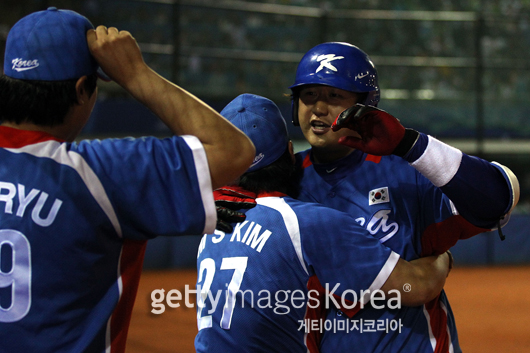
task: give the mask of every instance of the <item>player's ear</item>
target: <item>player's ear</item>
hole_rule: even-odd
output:
[[[83,76],[77,80],[75,87],[76,90],[77,104],[81,105],[85,103],[88,99],[88,93],[85,87],[86,79],[87,81],[87,76]]]
[[[291,140],[289,140],[288,145],[289,152],[291,156],[292,163],[295,164],[296,162],[294,151],[294,149],[293,144]]]

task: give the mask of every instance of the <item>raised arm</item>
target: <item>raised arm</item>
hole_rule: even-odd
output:
[[[217,188],[231,182],[245,172],[252,162],[255,152],[252,142],[238,129],[230,123],[214,110],[192,94],[162,77],[150,68],[144,61],[136,41],[128,31],[119,31],[115,27],[108,28],[99,25],[95,30],[88,31],[87,36],[88,45],[92,54],[106,74],[133,96],[156,114],[170,129],[175,135],[195,135],[202,143],[207,154],[213,189]]]
[[[507,222],[510,213],[518,202],[520,193],[518,180],[510,169],[497,163],[491,163],[480,158],[469,156],[429,135],[411,129],[407,129],[393,116],[379,108],[358,104],[343,111],[332,125],[334,132],[345,127],[359,132],[361,138],[347,136],[340,139],[340,143],[373,155],[388,155],[393,154],[403,158],[451,199],[460,214],[469,222],[478,227],[490,229]]]
[[[399,290],[401,297],[401,304],[407,306],[416,306],[425,304],[432,300],[441,292],[452,265],[452,255],[448,252],[437,256],[430,256],[418,259],[409,262],[400,258],[397,264],[386,282],[380,289],[388,294],[392,290]]]

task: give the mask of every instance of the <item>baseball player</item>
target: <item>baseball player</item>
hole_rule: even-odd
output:
[[[297,155],[297,159],[303,170],[300,199],[315,201],[350,213],[361,206],[365,215],[356,218],[371,232],[378,229],[386,229],[380,241],[408,260],[445,251],[461,239],[498,227],[506,223],[519,195],[518,181],[509,169],[501,165],[470,156],[429,136],[404,127],[391,115],[381,111],[358,106],[335,119],[345,109],[358,103],[376,107],[380,96],[376,69],[366,54],[355,46],[344,43],[324,43],[313,48],[302,58],[298,66],[295,81],[291,87],[293,94],[293,122],[300,127],[312,148]],[[401,334],[376,332],[324,333],[321,345],[321,352],[343,351],[345,347],[358,347],[360,352],[460,352],[455,322],[446,296],[444,292],[435,300],[422,306],[397,310],[378,310],[368,307],[360,310],[354,317],[358,319],[402,319],[405,328]],[[347,317],[340,309],[332,308],[327,317],[343,320]],[[411,231],[405,238],[394,231],[405,227]]]
[[[346,214],[317,204],[298,201],[289,196],[296,191],[290,182],[295,171],[292,144],[288,139],[286,124],[277,106],[266,98],[250,94],[242,94],[224,108],[221,114],[247,134],[256,147],[256,156],[250,168],[238,181],[238,185],[257,194],[256,207],[246,211],[246,220],[235,226],[233,232],[227,233],[218,230],[203,237],[198,250],[197,310],[198,332],[195,341],[196,352],[253,352],[307,352],[316,348],[307,336],[311,325],[333,325],[333,321],[323,324],[317,317],[308,316],[316,305],[307,289],[314,274],[331,289],[337,301],[346,300],[371,305],[368,297],[361,294],[363,290],[387,295],[393,289],[399,289],[402,305],[419,305],[439,294],[448,275],[449,255],[423,258],[409,263],[400,258],[398,254],[383,245],[352,218]],[[350,323],[337,329],[350,330],[351,326],[360,323]],[[398,232],[402,236],[410,230],[403,226]],[[403,289],[406,282],[414,289],[409,292]],[[375,235],[384,235],[386,231],[380,230]],[[395,329],[399,329],[399,322],[395,321]]]
[[[124,352],[129,322],[141,271],[146,240],[159,235],[203,234],[214,230],[217,217],[211,189],[228,183],[246,170],[254,157],[254,147],[247,137],[212,109],[186,91],[162,78],[146,65],[136,42],[130,33],[100,26],[94,30],[88,19],[72,11],[51,8],[25,16],[10,29],[6,44],[4,72],[0,79],[0,270],[0,352]],[[89,118],[97,97],[97,77],[98,65],[112,79],[149,108],[177,135],[166,139],[147,137],[73,142]]]
[[[519,199],[519,185],[516,177],[507,167],[468,155],[428,135],[404,128],[396,118],[376,108],[380,98],[377,71],[367,54],[357,47],[348,43],[330,42],[317,45],[304,55],[297,68],[295,82],[291,87],[293,100],[293,124],[300,127],[311,148],[296,155],[297,163],[301,168],[299,200],[316,202],[346,212],[384,244],[407,260],[445,252],[458,241],[489,230],[502,228]],[[328,312],[327,320],[402,320],[404,327],[400,333],[377,330],[363,331],[325,331],[320,344],[321,352],[343,352],[355,347],[356,352],[460,352],[456,327],[452,311],[444,291],[438,297],[424,305],[396,310],[376,309],[372,307],[350,310],[332,307]],[[245,201],[246,208],[252,205],[252,193],[227,193],[218,196],[218,200],[237,204]],[[314,339],[320,341],[319,332],[312,332]]]

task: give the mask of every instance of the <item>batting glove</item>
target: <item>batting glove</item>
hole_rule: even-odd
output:
[[[344,136],[339,139],[339,143],[362,151],[369,154],[380,156],[395,154],[403,157],[413,146],[419,134],[416,130],[406,129],[399,121],[399,120],[385,111],[373,106],[368,106],[360,104],[356,104],[340,113],[331,127],[333,131],[337,131],[342,128],[347,128],[357,132],[361,137],[348,136]]]
[[[243,209],[249,209],[256,206],[256,194],[237,186],[226,186],[213,191],[217,214],[217,222],[216,229],[220,230],[226,233],[231,233],[233,230],[231,223],[238,223],[243,222],[246,218],[245,213],[237,211]]]

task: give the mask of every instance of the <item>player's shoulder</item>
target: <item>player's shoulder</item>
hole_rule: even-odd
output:
[[[302,201],[290,198],[284,200],[296,214],[300,222],[308,226],[321,227],[319,226],[329,227],[331,223],[335,222],[334,224],[345,221],[352,222],[353,218],[348,214],[342,211],[325,206],[319,203]]]
[[[418,178],[421,174],[406,161],[402,158],[394,155],[382,156],[378,156],[366,155],[366,156],[363,162],[356,170],[357,172],[364,173],[371,176],[371,178],[367,178],[367,180],[371,179],[390,178],[396,181],[404,182],[403,181],[409,182]]]
[[[189,150],[192,148],[184,136],[174,136],[166,138],[159,138],[151,136],[137,138],[133,137],[97,139],[87,139],[69,144],[68,150],[79,154],[89,160],[94,157],[98,160],[103,159],[107,159],[119,161],[129,156],[166,153],[179,154],[184,150]]]
[[[314,215],[319,215],[332,217],[349,216],[345,213],[325,206],[319,203],[303,201],[298,200],[288,196],[281,197],[263,197],[257,199],[258,206],[262,206],[282,212],[289,210],[295,213],[298,218],[315,218]],[[263,210],[258,207],[250,210],[246,212],[262,212]]]
[[[361,225],[350,215],[339,210],[330,208],[320,204],[309,202],[293,201],[292,208],[296,213],[298,222],[297,223],[302,246],[306,254],[321,254],[326,253],[334,258],[345,249],[344,246],[353,242],[358,243],[363,243],[377,240],[369,235]]]
[[[355,155],[350,155],[351,158],[358,158],[358,162],[353,164],[359,163],[365,166],[371,166],[375,167],[380,166],[380,167],[405,166],[409,165],[407,161],[400,157],[395,155],[377,156],[364,153],[359,151],[358,157],[353,156]],[[306,149],[306,150],[295,153],[296,164],[304,169],[308,166],[312,165],[311,158],[311,149]]]
[[[373,155],[365,154],[364,159],[364,163],[368,165],[389,166],[409,166],[409,163],[407,161],[400,157],[395,155],[375,156]]]
[[[146,137],[137,138],[133,137],[114,138],[96,139],[84,139],[77,142],[72,143],[69,147],[73,150],[77,150],[81,151],[85,149],[105,149],[118,147],[119,148],[136,145],[153,143],[156,140],[160,140],[157,138],[148,136]]]

